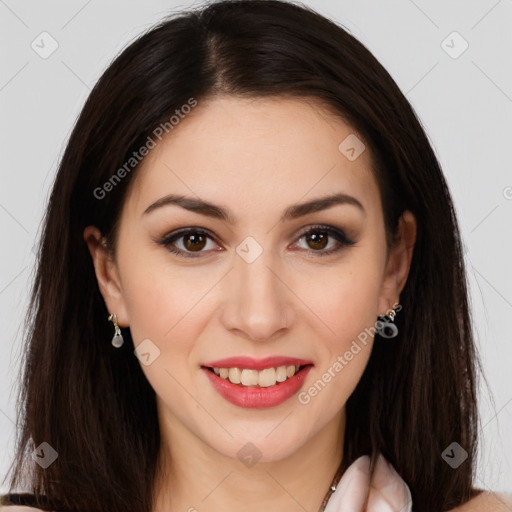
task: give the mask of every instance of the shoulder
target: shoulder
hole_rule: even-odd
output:
[[[1,506],[0,507],[0,512],[45,512],[41,509],[27,506],[14,505],[8,506],[10,505],[3,505]]]
[[[462,505],[450,510],[449,512],[512,512],[512,494],[497,493],[482,491],[478,495]]]

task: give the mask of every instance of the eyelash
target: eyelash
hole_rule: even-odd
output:
[[[297,240],[298,241],[310,234],[319,232],[326,233],[342,244],[336,248],[327,251],[321,250],[318,251],[310,250],[316,256],[323,257],[331,255],[340,251],[347,246],[355,245],[356,241],[350,240],[343,231],[328,225],[316,225],[301,234]],[[214,239],[208,232],[200,228],[187,228],[166,236],[161,240],[158,243],[166,247],[168,251],[182,258],[198,258],[203,251],[198,251],[196,254],[171,247],[173,242],[189,234],[196,234],[205,236],[211,239]]]

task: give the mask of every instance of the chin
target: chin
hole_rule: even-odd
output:
[[[306,430],[303,423],[300,427],[300,432],[295,432],[294,428],[285,420],[280,426],[278,422],[264,422],[265,428],[261,425],[255,429],[246,428],[240,433],[231,432],[234,436],[219,444],[219,439],[204,439],[213,449],[225,456],[233,459],[237,459],[249,467],[256,462],[273,462],[285,459],[299,450],[309,440],[305,436]],[[299,424],[296,429],[299,430]]]

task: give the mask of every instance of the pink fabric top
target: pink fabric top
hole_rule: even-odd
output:
[[[331,496],[324,512],[360,512],[364,510],[368,512],[412,512],[412,499],[410,491],[407,485],[387,460],[380,454],[378,458],[372,482],[370,487],[370,457],[365,455],[353,462],[347,469],[340,480],[335,491]]]

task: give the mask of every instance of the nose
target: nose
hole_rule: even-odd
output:
[[[222,315],[222,321],[227,330],[233,331],[238,335],[254,341],[268,341],[273,340],[287,332],[291,325],[293,314],[293,306],[291,302],[293,295],[287,287],[282,270],[276,262],[272,262],[272,256],[264,250],[256,260],[249,263],[237,255],[235,256],[234,267],[229,273],[225,288],[226,294]]]

